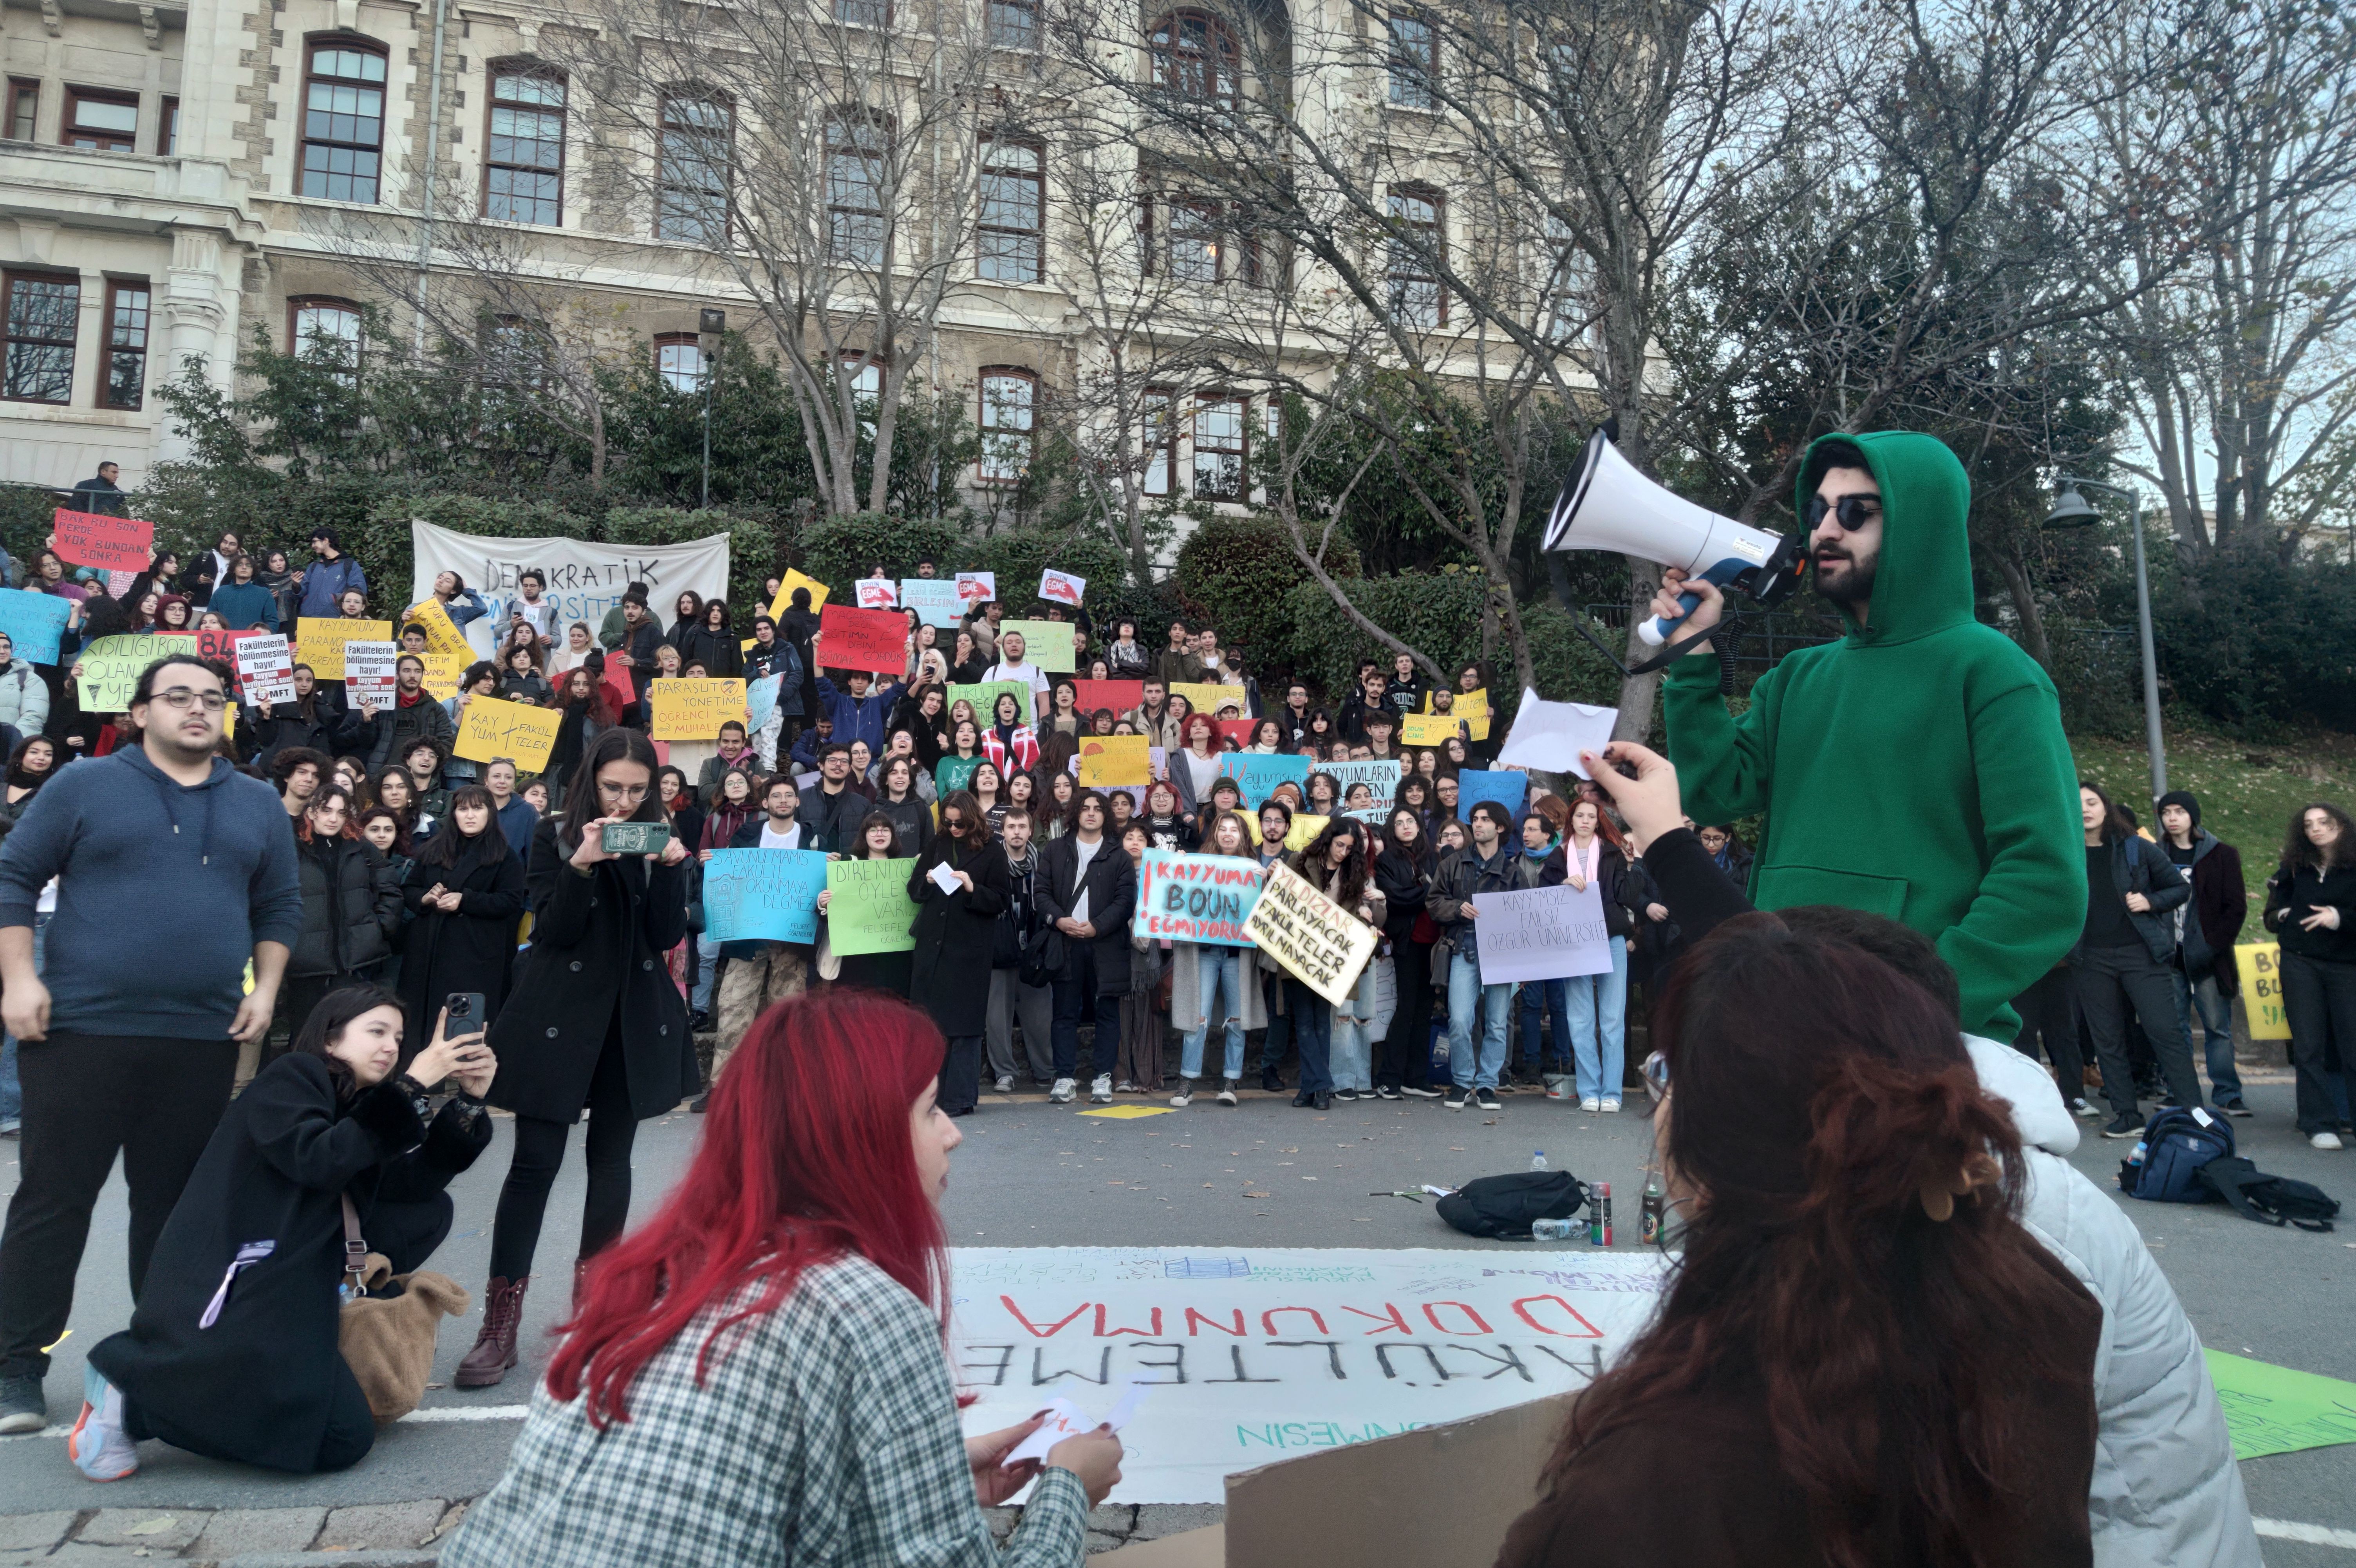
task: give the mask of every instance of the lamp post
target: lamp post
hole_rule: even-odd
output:
[[[2138,491],[2097,481],[2062,476],[2062,489],[2045,521],[2047,527],[2078,527],[2097,521],[2102,513],[2081,492],[2088,488],[2125,498],[2130,502],[2132,514],[2134,563],[2144,699],[2152,801],[2168,792],[2167,768],[2160,714],[2141,499]]]
[[[710,307],[701,309],[699,324],[699,347],[704,394],[701,506],[708,510],[711,465],[711,422],[713,383],[716,379],[716,362],[725,328],[726,318],[724,310]]]

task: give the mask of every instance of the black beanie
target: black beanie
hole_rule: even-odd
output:
[[[2182,806],[2190,816],[2193,830],[2199,831],[2201,816],[2201,809],[2197,797],[2188,790],[2172,790],[2162,796],[2158,802],[2158,809],[2163,811],[2170,805]]]

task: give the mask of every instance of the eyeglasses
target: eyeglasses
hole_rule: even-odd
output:
[[[1829,510],[1845,532],[1855,532],[1882,517],[1881,501],[1877,496],[1849,495],[1839,498],[1837,502],[1828,504],[1823,496],[1811,497],[1805,509],[1805,524],[1812,532],[1818,526]]]
[[[198,693],[184,687],[177,687],[152,694],[152,699],[174,709],[185,712],[200,705],[207,714],[220,714],[227,704],[225,696],[218,692]]]
[[[642,802],[649,791],[646,785],[627,785],[600,780],[597,787],[602,797]]]

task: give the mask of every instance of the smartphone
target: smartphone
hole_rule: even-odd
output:
[[[470,1035],[480,1035],[485,1031],[486,1000],[483,993],[452,993],[445,995],[448,1016],[444,1028],[444,1038],[455,1039]]]
[[[669,824],[659,822],[608,822],[601,828],[601,846],[611,854],[660,854],[669,843],[672,835]]]

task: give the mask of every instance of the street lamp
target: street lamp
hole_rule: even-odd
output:
[[[2080,492],[2090,489],[2126,498],[2131,503],[2138,628],[2152,800],[2156,801],[2169,791],[2157,675],[2141,498],[2138,491],[2097,481],[2062,476],[2062,489],[2045,521],[2047,527],[2077,527],[2098,521],[2102,512]]]
[[[701,309],[699,326],[699,348],[704,395],[701,506],[708,510],[711,464],[711,421],[713,382],[716,379],[716,362],[726,323],[725,310],[710,307]]]

